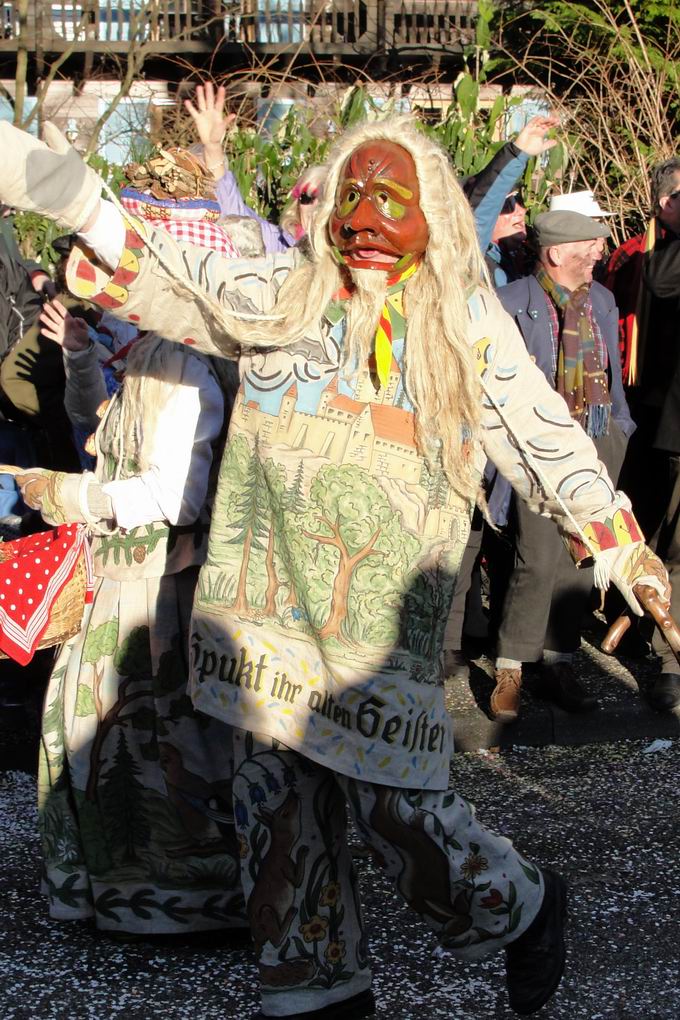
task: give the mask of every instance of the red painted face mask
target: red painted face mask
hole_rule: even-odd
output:
[[[334,209],[329,222],[329,234],[340,260],[351,269],[374,269],[391,272],[402,272],[422,256],[428,244],[428,226],[419,204],[419,187],[415,165],[409,152],[393,142],[377,141],[364,144],[354,151],[345,164],[337,189]]]

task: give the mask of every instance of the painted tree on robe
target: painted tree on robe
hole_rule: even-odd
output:
[[[247,582],[251,553],[256,550],[261,551],[265,549],[263,541],[268,532],[267,507],[267,497],[262,467],[259,458],[258,446],[256,437],[255,448],[248,461],[246,474],[241,491],[238,493],[234,508],[235,514],[230,523],[232,529],[237,529],[237,533],[229,540],[230,544],[242,546],[242,558],[235,598],[231,608],[238,613],[247,614],[250,608],[247,590]]]
[[[104,817],[106,818],[110,844],[122,849],[122,862],[129,863],[138,860],[137,847],[146,844],[150,837],[150,829],[146,819],[144,804],[144,786],[138,779],[140,769],[128,747],[124,730],[120,729],[118,736],[118,742],[112,765],[102,777],[100,794],[106,806]]]
[[[369,560],[357,569],[350,595],[350,607],[351,637],[359,644],[384,647],[397,645],[402,628],[403,596],[408,584],[409,568],[420,547],[418,540],[403,529],[399,514],[393,512],[383,525],[380,539],[377,544],[383,554],[381,560]]]
[[[116,700],[104,714],[100,697],[95,697],[99,722],[90,753],[90,770],[86,787],[86,798],[91,801],[96,800],[103,748],[109,734],[115,726],[124,726],[128,724],[137,729],[152,729],[155,723],[155,714],[151,705],[138,705],[139,699],[152,697],[152,669],[148,626],[142,626],[132,630],[115,650],[113,665],[120,678],[116,688]],[[106,624],[92,632],[94,637]],[[127,711],[131,705],[135,706],[132,711]]]
[[[294,528],[295,520],[301,517],[305,510],[304,489],[304,464],[301,460],[290,488],[286,491],[285,510],[284,520],[288,521],[287,528]],[[288,563],[289,573],[289,592],[284,605],[291,607],[298,607],[298,598],[295,577],[295,570],[293,564]]]
[[[66,669],[64,664],[52,672],[43,714],[42,727],[43,734],[39,749],[38,792],[39,825],[43,856],[50,861],[59,858],[59,868],[67,873],[73,870],[74,863],[80,859],[81,850],[77,824],[74,817],[64,733],[64,688]],[[81,895],[72,890],[72,895],[77,896]]]
[[[207,560],[209,564],[219,566],[225,564],[225,554],[230,553],[229,547],[232,536],[232,525],[247,476],[252,455],[251,448],[245,436],[239,435],[229,440],[226,446],[220,466],[213,511]]]
[[[438,509],[446,505],[449,489],[449,485],[443,470],[439,465],[435,470],[430,471],[427,464],[423,464],[421,475],[420,483],[426,491],[427,495],[427,510]]]
[[[401,638],[401,644],[415,653],[431,658],[440,645],[457,576],[459,565],[441,548],[433,557],[427,567],[419,566],[408,580]]]
[[[330,607],[326,596],[327,617],[318,632],[321,639],[334,638],[349,644],[364,638],[368,621],[358,619],[359,612],[375,615],[375,639],[386,645],[398,631],[398,594],[411,557],[419,543],[402,531],[399,515],[393,511],[384,493],[362,469],[353,465],[327,465],[320,470],[311,486],[309,508],[303,523],[302,534],[316,546],[313,555],[320,583],[307,593],[310,605],[323,599],[325,592],[331,590]],[[327,556],[319,555],[321,547]]]
[[[299,514],[303,513],[305,509],[304,490],[304,463],[301,459],[293,480],[292,485],[286,490],[286,510],[291,513],[295,514]]]
[[[276,531],[280,529],[287,494],[285,489],[286,477],[284,469],[270,458],[263,464],[263,474],[269,498],[269,525],[265,561],[267,578],[264,611],[267,616],[276,616],[276,600],[277,592],[284,582],[280,581],[277,575],[275,559]]]

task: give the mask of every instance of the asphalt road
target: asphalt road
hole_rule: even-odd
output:
[[[453,777],[458,790],[475,803],[483,821],[512,838],[528,857],[562,871],[571,886],[568,969],[560,990],[538,1017],[553,1020],[676,1020],[680,1015],[680,806],[679,802],[680,742],[646,754],[649,740],[597,745],[460,754],[455,757]],[[39,854],[32,775],[17,770],[0,772],[0,1016],[5,1020],[66,1020],[124,1018],[131,1020],[246,1020],[257,1011],[256,973],[251,954],[213,946],[117,945],[80,923],[58,924],[48,919],[39,891]],[[379,1020],[506,1020],[512,1016],[504,994],[502,954],[468,965],[437,949],[433,935],[398,899],[373,862],[360,862],[359,868],[371,942]],[[22,767],[20,739],[15,759]]]

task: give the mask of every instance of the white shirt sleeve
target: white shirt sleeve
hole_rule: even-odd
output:
[[[111,202],[101,200],[96,221],[93,227],[86,232],[80,231],[79,236],[106,266],[113,270],[118,266],[124,249],[126,230],[125,223],[121,214]]]
[[[224,403],[221,390],[205,363],[195,357],[188,357],[182,383],[177,386],[159,414],[149,469],[140,475],[129,479],[104,483],[103,490],[112,500],[116,522],[122,528],[129,529],[156,521],[166,520],[172,524],[191,524],[197,519],[206,498],[213,452],[213,443],[221,431],[224,413]]]

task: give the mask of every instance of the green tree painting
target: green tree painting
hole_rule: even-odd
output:
[[[109,845],[120,849],[122,856],[121,863],[131,863],[137,860],[136,847],[147,844],[151,836],[144,803],[144,788],[138,777],[141,771],[128,748],[124,730],[119,729],[117,747],[111,768],[101,776],[100,793],[106,808],[104,815],[106,819],[109,837]]]
[[[364,643],[366,622],[358,620],[363,609],[376,614],[374,639],[387,644],[397,635],[387,622],[395,613],[404,578],[419,548],[418,540],[404,531],[400,515],[393,510],[385,494],[363,470],[353,465],[327,465],[319,471],[311,486],[309,507],[302,521],[301,533],[311,545],[312,575],[319,581],[307,592],[306,603],[324,614],[323,621],[315,620],[321,640],[332,638],[344,643]]]
[[[263,464],[263,474],[266,482],[269,507],[269,524],[265,560],[267,583],[265,594],[264,613],[268,616],[275,616],[277,611],[276,606],[277,593],[284,582],[277,575],[275,559],[276,533],[281,530],[276,523],[281,521],[282,513],[286,500],[286,477],[284,469],[271,458]]]

